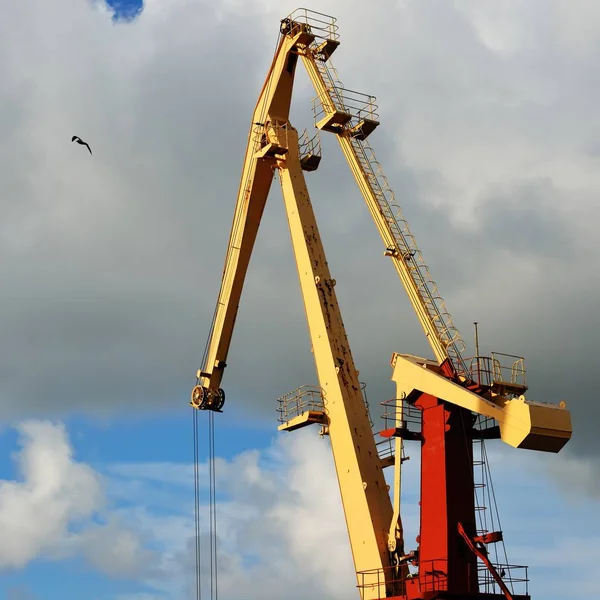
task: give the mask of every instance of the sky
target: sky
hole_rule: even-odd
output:
[[[274,49],[280,20],[298,6],[286,0],[148,0],[143,7],[128,2],[23,0],[5,5],[0,30],[0,282],[0,424],[0,600],[189,600],[194,580],[193,533],[192,423],[188,402],[215,306],[250,119]],[[600,595],[593,569],[600,558],[600,453],[594,355],[600,329],[597,224],[600,217],[600,116],[600,8],[596,2],[382,0],[367,7],[354,0],[325,0],[308,7],[337,17],[342,42],[333,59],[346,87],[377,96],[381,124],[370,140],[449,309],[472,352],[473,321],[478,321],[482,350],[525,355],[530,399],[567,403],[573,418],[574,437],[560,455],[540,455],[488,443],[490,463],[510,563],[530,565],[531,596],[550,600]],[[290,600],[311,595],[328,600],[358,597],[329,443],[313,429],[277,434],[276,398],[298,386],[317,383],[280,191],[273,186],[247,277],[223,385],[228,396],[223,414],[215,416],[220,564],[219,595],[224,600],[276,598],[283,585]],[[323,161],[307,180],[355,360],[375,415],[381,402],[394,396],[389,359],[394,351],[430,356],[426,342],[335,140],[323,133]],[[417,534],[418,453],[411,447],[403,481],[403,505],[408,547]],[[299,68],[291,117],[295,127],[312,129],[312,88]],[[206,419],[201,417],[202,481],[206,487]],[[89,142],[94,155],[70,141],[73,134]]]

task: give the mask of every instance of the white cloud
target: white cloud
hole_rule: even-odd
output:
[[[0,569],[18,569],[37,559],[58,561],[82,555],[95,570],[116,577],[144,581],[169,600],[179,598],[192,583],[193,555],[190,551],[193,536],[192,473],[188,465],[140,465],[136,473],[134,465],[109,465],[104,476],[88,465],[76,461],[63,424],[31,421],[19,425],[22,447],[17,456],[21,479],[0,482],[0,523],[4,541],[0,555]],[[257,587],[254,598],[276,597],[280,585],[298,586],[297,597],[313,588],[326,598],[338,598],[340,590],[353,591],[353,578],[350,555],[328,442],[313,435],[287,436],[265,453],[250,450],[228,461],[221,459],[217,462],[219,493],[226,495],[219,507],[219,536],[222,597],[234,597],[240,586],[250,589],[258,576],[266,588]],[[313,575],[310,583],[304,584],[298,564]],[[201,517],[204,537],[207,529],[207,512],[203,504]],[[153,483],[163,488],[163,495],[154,494]],[[200,470],[205,484],[206,464]],[[339,587],[340,576],[349,585]]]
[[[27,421],[18,426],[21,448],[16,457],[19,474],[17,480],[0,480],[0,527],[3,537],[3,543],[0,549],[0,569],[20,569],[37,558],[62,559],[82,551],[93,566],[106,573],[116,576],[130,576],[139,572],[148,552],[141,548],[138,535],[113,518],[106,524],[97,523],[107,509],[103,477],[88,465],[76,461],[63,424],[45,421]]]
[[[355,582],[340,499],[328,441],[319,439],[315,429],[281,435],[266,451],[250,451],[218,464],[218,486],[222,499],[218,508],[220,563],[220,598],[235,599],[242,588],[251,600],[260,598],[275,599],[283,586],[292,600],[313,596],[333,600],[356,596]],[[561,598],[562,582],[570,577],[580,581],[580,589],[592,594],[600,592],[592,570],[587,566],[599,557],[593,551],[595,540],[600,534],[600,524],[593,520],[598,507],[580,496],[577,514],[565,519],[556,519],[570,509],[560,487],[546,476],[550,464],[563,462],[563,458],[507,449],[497,443],[488,443],[488,453],[509,563],[530,565],[530,591],[549,600]],[[181,480],[171,475],[188,468],[183,465],[139,465],[139,474],[134,464],[110,467],[108,472],[121,474],[111,484],[127,493],[132,482],[146,486],[131,509],[143,531],[153,531],[163,545],[162,569],[159,578],[144,580],[171,599],[185,598],[183,582],[195,571],[189,538],[193,529],[190,482],[184,495]],[[417,495],[419,462],[417,445],[411,443],[407,449],[411,457],[403,473],[403,512],[407,548],[412,549],[418,529]],[[161,498],[154,498],[152,491],[162,481],[181,499],[178,508]],[[147,510],[140,512],[138,504],[146,497]],[[560,560],[564,553],[572,555],[572,561]],[[202,512],[205,529],[207,509],[203,504]],[[206,586],[208,581],[205,567],[202,574]],[[578,564],[577,556],[584,554],[586,558]],[[500,562],[505,561],[500,548]]]
[[[114,577],[121,577],[130,578],[139,574],[145,569],[151,570],[156,557],[155,553],[144,548],[145,537],[137,530],[132,530],[131,525],[115,516],[111,516],[106,524],[89,526],[79,537],[78,541],[80,550],[92,566],[100,572],[109,574]]]
[[[102,507],[102,491],[99,476],[88,466],[73,461],[71,449],[62,426],[47,422],[26,422],[19,427],[22,449],[17,460],[22,480],[0,482],[0,527],[5,541],[0,549],[0,566],[12,568],[21,567],[37,556],[56,549],[65,539],[70,526],[90,517]]]
[[[554,475],[559,481],[563,482],[565,492],[571,501],[576,502],[581,499],[581,491],[600,499],[600,481],[597,470],[593,464],[589,462],[581,460],[574,456],[570,455],[559,461],[553,461],[547,465],[548,471]]]
[[[28,586],[11,586],[6,589],[6,600],[38,600],[38,596],[31,591]]]
[[[313,430],[292,436],[281,436],[275,444],[264,452],[246,451],[228,461],[219,460],[216,467],[218,491],[223,497],[218,510],[220,566],[219,596],[234,599],[242,588],[248,598],[277,598],[284,587],[289,598],[303,598],[312,593],[324,598],[338,599],[355,593],[355,583],[345,524],[328,441],[320,439]],[[190,470],[187,489],[180,487],[182,480],[172,474],[188,470],[182,465],[158,465],[132,465],[108,467],[107,472],[115,475],[113,494],[123,499],[130,489],[132,480],[139,484],[146,483],[146,490],[156,489],[154,484],[169,485],[176,481],[174,489],[181,502],[177,510],[172,503],[145,491],[147,509],[131,508],[143,531],[152,531],[163,547],[162,565],[158,575],[146,581],[175,599],[183,596],[186,584],[191,590],[194,561],[190,538],[193,534],[192,479]],[[203,503],[201,513],[203,532],[207,531],[207,506]],[[205,488],[206,480],[206,465],[202,465],[201,476]],[[205,574],[204,585],[208,584]]]
[[[18,568],[35,559],[61,560],[81,556],[98,572],[139,583],[139,594],[169,600],[185,600],[194,588],[193,503],[192,478],[173,474],[190,472],[189,465],[162,463],[133,465],[108,465],[99,471],[75,461],[63,425],[44,422],[29,422],[21,425],[23,448],[19,456],[24,481],[0,484],[0,521],[8,543],[3,544],[0,566]],[[314,428],[280,436],[267,449],[246,451],[230,459],[219,459],[217,466],[219,573],[219,596],[225,600],[235,600],[243,588],[249,600],[275,600],[283,587],[291,600],[313,596],[329,600],[341,600],[357,594],[350,550],[328,438],[320,440]],[[549,462],[532,453],[516,452],[491,443],[488,453],[510,563],[529,564],[532,588],[549,600],[555,600],[560,581],[574,576],[589,594],[600,592],[591,567],[599,557],[594,554],[600,534],[600,524],[593,519],[598,507],[580,498],[577,513],[568,519],[556,519],[570,507],[563,501],[561,490],[544,476]],[[403,473],[403,510],[407,549],[413,548],[419,524],[415,496],[418,489],[418,445],[410,444],[407,452],[412,456]],[[208,586],[208,513],[204,497],[201,508],[203,586]],[[9,528],[15,523],[31,525],[26,533]],[[206,495],[206,464],[202,465],[203,494]],[[123,599],[134,594],[130,585]]]

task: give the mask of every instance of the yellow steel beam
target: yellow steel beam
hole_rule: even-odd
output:
[[[499,423],[501,440],[514,447],[549,452],[559,452],[572,436],[570,412],[562,406],[528,401],[523,396],[510,400],[501,396],[493,396],[487,399],[451,381],[427,367],[427,363],[419,359],[405,355],[393,354],[392,365],[394,369],[392,378],[397,384],[397,398],[409,398],[416,392],[428,394],[481,415],[495,419]]]
[[[393,509],[347,339],[307,190],[299,157],[298,133],[289,126],[289,113],[298,49],[311,43],[313,38],[307,29],[300,27],[282,36],[254,113],[246,153],[214,322],[209,338],[207,357],[199,376],[201,385],[215,391],[220,387],[246,273],[275,168],[279,171],[320,385],[325,393],[327,423],[356,570],[374,572],[360,581],[364,584],[376,583],[364,589],[364,600],[386,596],[391,589],[376,570],[391,566],[388,536]],[[398,521],[396,547],[399,553],[403,553],[402,530]],[[385,575],[387,581],[395,575],[387,568]]]
[[[236,319],[243,285],[259,226],[273,178],[273,161],[259,158],[255,154],[260,144],[260,128],[268,119],[286,122],[289,115],[297,56],[294,50],[298,43],[309,43],[312,38],[301,29],[293,37],[282,36],[254,111],[231,230],[214,321],[210,334],[205,362],[199,374],[200,384],[214,391],[220,387]]]
[[[471,410],[475,413],[494,418],[499,422],[502,440],[515,447],[535,449],[541,451],[558,452],[570,439],[572,432],[570,413],[561,406],[527,401],[523,396],[512,400],[496,395],[489,394],[493,402],[454,383],[440,374],[399,356],[393,379],[398,382],[398,390],[404,387],[407,394],[416,389]],[[395,237],[388,220],[382,211],[368,174],[362,166],[353,143],[351,131],[339,127],[336,136],[383,241],[386,247],[395,247]],[[422,296],[403,256],[399,254],[391,257],[400,278],[434,353],[438,366],[451,357],[434,319],[426,305],[427,299]],[[322,75],[327,70],[317,66],[315,53],[308,48],[300,54],[318,97],[329,100],[336,93]],[[399,462],[396,466],[396,481],[394,497],[394,505],[399,506],[400,468]],[[325,110],[335,110],[325,105]],[[453,367],[465,367],[455,363]],[[458,360],[462,361],[458,352]]]
[[[284,158],[278,161],[282,189],[320,387],[323,389],[329,432],[354,561],[357,572],[389,567],[388,534],[393,512],[387,487],[370,424],[335,292],[335,282],[331,276],[298,156],[298,133],[289,126],[288,131],[289,148]],[[374,585],[364,590],[364,599],[386,597],[385,583],[380,574],[374,574],[373,583],[377,583],[378,576],[382,586]],[[402,542],[399,538],[397,548],[402,553]],[[386,569],[387,578],[391,577],[390,569]]]
[[[352,173],[364,198],[372,218],[378,230],[386,248],[396,246],[395,238],[388,222],[382,213],[373,189],[365,172],[361,166],[351,141],[349,133],[340,130],[336,136],[349,165]],[[448,352],[445,345],[441,339],[435,325],[423,304],[423,300],[409,272],[405,259],[401,255],[392,257],[393,263],[429,342],[436,358],[440,364],[449,358]],[[331,92],[320,71],[316,64],[313,52],[309,49],[301,54],[302,59],[318,98],[325,99],[330,97]]]

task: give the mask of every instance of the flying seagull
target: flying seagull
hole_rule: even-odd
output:
[[[73,136],[72,138],[72,142],[75,142],[75,140],[78,144],[86,146],[91,154],[92,154],[91,148],[90,148],[89,144],[88,144],[79,137],[77,136]]]

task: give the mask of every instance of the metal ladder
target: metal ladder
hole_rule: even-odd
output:
[[[338,135],[348,135],[356,159],[385,220],[397,250],[405,262],[422,304],[435,327],[453,365],[461,375],[468,372],[461,353],[466,347],[457,330],[426,264],[399,206],[396,202],[395,195],[373,150],[367,140],[361,140],[342,132]],[[345,105],[343,93],[344,88],[334,67],[315,57],[315,63],[331,102],[338,111],[352,113]]]

